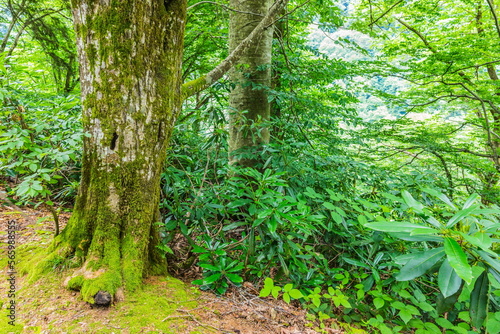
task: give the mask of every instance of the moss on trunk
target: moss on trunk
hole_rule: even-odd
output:
[[[166,262],[155,249],[159,237],[154,224],[159,220],[158,212],[160,176],[172,127],[180,108],[181,96],[181,78],[180,74],[186,4],[184,0],[144,0],[106,1],[72,0],[80,64],[84,129],[90,135],[84,141],[82,179],[73,214],[67,226],[50,247],[51,254],[38,266],[38,272],[43,271],[53,256],[71,258],[79,267],[67,284],[74,289],[80,289],[85,300],[94,303],[94,296],[100,291],[114,295],[122,286],[131,291],[140,286],[145,274],[166,274]]]
[[[235,84],[230,94],[229,153],[230,162],[253,167],[258,161],[258,152],[251,152],[252,148],[269,142],[270,135],[267,123],[270,117],[270,108],[267,91],[271,84],[271,63],[273,32],[273,27],[271,24],[254,43],[253,48],[247,48],[235,65],[234,69],[230,71],[230,79]],[[272,1],[268,0],[230,0],[231,7],[237,10],[230,13],[230,35],[229,47],[231,52],[250,34],[270,8]]]

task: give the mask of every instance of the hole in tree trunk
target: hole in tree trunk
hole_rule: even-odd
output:
[[[117,132],[113,133],[113,137],[111,141],[110,148],[112,150],[114,150],[116,146],[116,142],[118,138],[118,135],[115,133]]]
[[[164,3],[165,10],[167,10],[168,12],[170,1],[171,0],[164,0],[163,4]]]
[[[158,130],[158,140],[161,140],[162,138],[162,128],[163,124],[164,123],[160,122]]]

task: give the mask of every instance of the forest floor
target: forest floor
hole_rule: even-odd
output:
[[[48,246],[54,235],[54,223],[49,210],[0,205],[0,316],[0,333],[225,333],[248,334],[268,333],[289,334],[303,334],[318,333],[312,328],[316,327],[306,317],[306,311],[294,305],[288,305],[281,300],[258,298],[258,288],[249,283],[230,289],[223,297],[202,291],[188,283],[193,279],[189,277],[151,277],[146,280],[143,289],[137,293],[126,295],[125,300],[106,308],[95,308],[81,299],[78,292],[68,290],[62,287],[62,283],[68,272],[56,267],[52,273],[35,282],[29,282],[25,275],[17,274],[15,299],[9,298],[9,289],[7,261],[7,231],[9,222],[16,222],[16,262],[29,258],[29,253]],[[342,325],[332,320],[325,323],[324,333],[344,333]],[[11,300],[15,300],[16,310],[15,326],[8,325],[7,308]],[[70,213],[60,213],[61,230],[69,218]]]

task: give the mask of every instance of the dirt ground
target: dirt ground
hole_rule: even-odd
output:
[[[312,329],[316,326],[306,319],[306,312],[299,308],[271,298],[264,299],[258,297],[258,288],[247,282],[243,286],[230,289],[224,296],[217,296],[211,293],[196,291],[195,306],[190,306],[189,300],[182,302],[172,300],[173,308],[171,313],[154,315],[158,318],[164,317],[161,321],[176,320],[179,327],[172,333],[228,333],[247,334],[260,333],[303,334],[318,333]],[[18,277],[16,284],[19,291],[16,302],[18,309],[16,323],[22,323],[25,328],[12,331],[6,323],[8,319],[5,315],[8,299],[7,267],[0,268],[0,305],[2,309],[0,323],[0,332],[31,333],[165,333],[157,327],[145,325],[139,330],[133,331],[121,326],[120,318],[115,311],[116,305],[106,308],[94,308],[80,299],[78,292],[68,290],[62,287],[63,273],[54,273],[50,280],[43,280],[30,284],[26,290],[27,281],[26,277]],[[15,220],[17,226],[16,237],[17,245],[35,244],[39,247],[46,247],[54,236],[54,223],[48,210],[41,207],[36,209],[27,207],[19,208],[4,202],[0,207],[0,246],[1,258],[7,255],[7,230],[9,221]],[[145,284],[159,291],[169,285],[162,277],[153,277],[146,280]],[[331,320],[322,333],[343,333],[341,327]],[[64,211],[60,216],[61,230],[66,223],[70,214]],[[72,323],[82,330],[70,330],[66,325]],[[89,326],[96,323],[100,323],[100,330]],[[186,289],[194,289],[189,282],[185,282]]]

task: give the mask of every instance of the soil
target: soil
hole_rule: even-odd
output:
[[[190,285],[194,270],[179,278],[184,282],[172,278],[158,277],[150,277],[145,282],[144,296],[153,296],[145,310],[134,308],[143,301],[138,297],[133,297],[108,308],[96,308],[80,299],[78,292],[68,290],[62,287],[62,282],[66,276],[64,270],[54,268],[54,275],[29,284],[26,276],[16,277],[16,327],[10,326],[6,314],[9,303],[6,260],[8,222],[16,221],[16,246],[29,245],[45,248],[52,240],[55,228],[50,211],[45,208],[17,207],[8,202],[0,203],[0,240],[3,262],[0,271],[0,306],[1,310],[0,333],[227,333],[248,334],[259,333],[304,334],[317,333],[314,329],[317,325],[306,319],[306,311],[295,305],[290,305],[280,300],[258,297],[259,288],[248,282],[239,287],[233,287],[223,296],[217,296],[209,292],[204,292]],[[330,320],[323,329],[322,333],[344,333],[339,324]],[[61,231],[69,218],[70,212],[61,212],[60,217]],[[174,285],[183,291],[182,297],[177,297],[178,291],[171,290]],[[144,319],[144,324],[134,328],[133,322],[139,323]],[[133,312],[136,318],[129,318]]]

